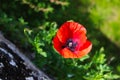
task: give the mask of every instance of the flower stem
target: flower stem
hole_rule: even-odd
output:
[[[75,59],[72,59],[74,66],[77,66],[77,63]]]

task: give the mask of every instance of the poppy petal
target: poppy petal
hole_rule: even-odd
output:
[[[77,54],[76,58],[80,58],[88,54],[92,48],[92,43],[91,42],[87,40],[85,44],[81,47],[80,51],[76,51],[76,56]]]
[[[77,43],[76,50],[79,50],[82,45],[83,47],[83,45],[86,41],[87,38],[85,34],[83,33],[75,32],[77,33],[73,35],[73,41]]]
[[[73,35],[77,33],[76,32],[82,33],[86,34],[86,29],[84,28],[85,27],[80,24],[76,22],[68,22],[70,29],[73,33]]]
[[[53,40],[53,44],[55,49],[59,52],[61,52],[62,48],[62,44],[59,40],[57,36],[55,36]]]
[[[57,35],[61,43],[62,42],[64,45],[66,43],[67,39],[71,37],[71,33],[72,33],[69,28],[69,24],[67,22],[63,24],[60,28],[57,33]]]
[[[75,58],[76,56],[77,55],[73,55],[75,54],[68,49],[69,48],[65,48],[61,51],[61,55],[65,58]]]

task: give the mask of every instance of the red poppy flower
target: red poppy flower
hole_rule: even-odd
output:
[[[89,53],[92,47],[92,43],[91,42],[87,40],[86,33],[86,29],[80,24],[76,22],[65,22],[60,28],[57,33],[53,40],[53,44],[55,49],[65,58],[80,58],[84,56]]]

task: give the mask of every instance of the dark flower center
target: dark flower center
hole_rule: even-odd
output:
[[[68,39],[66,43],[66,48],[67,46],[69,50],[70,49],[73,53],[74,52],[77,44],[77,42],[75,42],[71,39]]]

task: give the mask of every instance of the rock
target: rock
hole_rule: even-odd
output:
[[[24,54],[23,56],[23,53],[19,51],[17,47],[9,41],[3,37],[1,33],[0,34],[0,80],[53,80],[51,79],[43,72],[37,68],[36,67]]]

